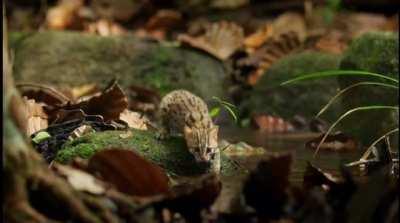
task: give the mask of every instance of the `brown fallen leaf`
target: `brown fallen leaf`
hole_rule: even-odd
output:
[[[26,97],[29,99],[33,99],[37,102],[40,103],[44,103],[49,106],[59,106],[65,104],[70,101],[71,101],[71,98],[67,96],[59,90],[47,85],[40,84],[34,83],[17,83],[16,86],[18,88],[21,93],[21,95]]]
[[[131,85],[127,90],[127,94],[129,98],[129,107],[131,110],[144,112],[145,113],[149,113],[151,114],[157,111],[157,107],[161,99],[161,97],[157,91],[139,86]]]
[[[26,132],[27,136],[29,136],[36,132],[40,130],[45,129],[48,127],[48,117],[46,113],[44,112],[43,108],[43,104],[36,103],[35,100],[31,99],[27,99],[26,97],[23,97],[23,101],[25,105],[26,123],[27,123],[26,128],[27,126]]]
[[[247,204],[254,208],[259,215],[273,219],[281,217],[284,212],[285,206],[288,200],[289,176],[291,166],[292,158],[291,154],[276,154],[270,156],[268,159],[260,162],[255,170],[252,170],[244,184],[243,193]]]
[[[257,49],[263,45],[267,40],[273,36],[273,32],[272,27],[270,24],[266,24],[263,26],[255,32],[251,34],[245,38],[243,44],[247,53],[252,53]]]
[[[86,84],[78,86],[76,86],[70,89],[71,94],[74,100],[75,101],[79,101],[82,97],[86,96],[90,96],[98,92],[99,90],[98,86],[97,85],[92,83],[93,84]]]
[[[150,18],[145,25],[145,29],[149,31],[152,30],[169,30],[180,25],[181,22],[182,24],[182,15],[179,11],[167,9],[162,9],[160,10],[159,10],[151,17]]]
[[[237,60],[237,67],[241,68],[251,68],[247,75],[247,83],[251,85],[255,85],[259,79],[266,71],[271,66],[282,58],[302,48],[302,42],[296,33],[292,31],[282,34],[277,37],[273,37],[268,41],[261,47],[252,53],[248,56]]]
[[[341,179],[332,175],[332,174],[325,172],[324,172],[320,169],[314,166],[309,162],[307,162],[307,166],[303,177],[303,188],[307,191],[311,190],[313,187],[318,186],[325,188],[323,189],[328,189],[333,186],[341,182]]]
[[[278,37],[283,34],[291,32],[297,33],[296,34],[302,43],[305,39],[307,35],[307,31],[304,16],[298,13],[292,12],[286,12],[277,17],[272,23],[273,33],[274,37]]]
[[[348,41],[345,35],[341,32],[336,30],[332,30],[320,38],[319,39],[315,44],[315,49],[319,51],[335,54],[340,54],[344,52],[344,50],[346,50],[348,45]]]
[[[94,96],[85,101],[82,101],[76,104],[69,104],[62,106],[57,109],[71,110],[80,109],[89,115],[101,115],[105,121],[115,120],[119,118],[121,112],[128,108],[128,100],[124,93],[115,80],[113,80],[109,85],[109,86],[105,88],[99,96]]]
[[[94,1],[90,1],[90,5],[93,10],[99,17],[104,18],[110,20],[116,20],[124,22],[128,21],[131,18],[142,8],[147,1],[141,0],[136,1],[128,0],[98,0]]]
[[[234,9],[247,5],[249,2],[249,0],[212,0],[210,3],[210,7],[214,8],[223,9]]]
[[[321,146],[320,148],[321,150],[330,151],[344,152],[357,150],[359,144],[356,139],[343,133],[339,132],[340,133],[332,134],[328,135],[324,142]],[[325,134],[321,134],[321,135],[307,142],[306,142],[305,146],[308,148],[312,149],[316,149],[322,139],[324,135]]]
[[[155,207],[160,210],[166,208],[174,212],[180,213],[189,222],[199,222],[201,219],[201,210],[207,210],[213,204],[220,193],[222,188],[222,185],[217,176],[213,174],[209,174],[193,180],[190,184],[181,184],[177,186],[173,187],[171,192],[166,198],[155,204]]]
[[[57,5],[48,9],[46,17],[46,24],[49,29],[63,30],[67,28],[71,28],[72,26],[76,25],[78,21],[77,22],[78,18],[77,13],[79,9],[83,4],[83,0],[60,0],[57,4]]]
[[[126,122],[128,124],[129,128],[139,129],[143,130],[147,130],[147,123],[151,122],[149,120],[149,119],[142,114],[136,112],[130,111],[132,110],[125,109],[120,115],[119,119]]]
[[[105,193],[106,189],[104,184],[93,176],[83,171],[64,165],[58,164],[53,162],[51,166],[51,167],[57,174],[66,178],[68,182],[75,190],[80,191],[88,192],[92,194],[101,195]]]
[[[222,22],[213,23],[206,28],[205,34],[197,37],[194,37],[184,34],[179,35],[178,38],[179,41],[190,46],[204,51],[212,55],[221,60],[225,60],[227,59],[242,46],[244,37],[243,31],[242,27],[239,26],[232,22],[220,21]]]
[[[169,192],[168,182],[168,178],[162,168],[148,161],[131,150],[109,148],[111,149],[105,149],[97,153],[89,159],[88,170],[95,174],[99,174],[105,181],[111,183],[120,191],[131,195],[142,196],[150,196],[160,194],[165,194]]]
[[[293,125],[289,122],[284,120],[281,118],[263,114],[252,115],[251,121],[252,125],[256,128],[264,132],[271,133],[283,133],[293,131],[294,129]]]
[[[97,34],[101,36],[116,36],[125,34],[128,32],[123,27],[116,23],[105,19],[101,19],[97,21],[86,25],[85,29],[88,33]]]

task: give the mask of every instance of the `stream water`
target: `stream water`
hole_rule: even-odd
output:
[[[319,152],[315,158],[313,156],[315,151],[304,147],[305,142],[319,135],[314,133],[302,133],[280,134],[271,135],[251,129],[225,128],[221,128],[220,136],[232,143],[243,141],[254,147],[262,147],[266,150],[266,154],[256,155],[235,156],[231,157],[241,165],[247,168],[252,168],[256,166],[258,162],[275,152],[289,152],[293,154],[293,159],[291,169],[291,173],[289,177],[291,183],[295,185],[301,186],[303,179],[303,175],[309,161],[317,167],[334,175],[339,174],[339,169],[341,164],[358,160],[364,151],[347,152],[343,153],[323,151]],[[223,188],[219,197],[213,207],[221,212],[229,212],[241,205],[240,197],[236,196],[240,193],[245,179],[245,175],[222,177]]]

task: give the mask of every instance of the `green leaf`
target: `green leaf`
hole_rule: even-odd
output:
[[[45,140],[51,137],[51,136],[48,132],[44,131],[42,131],[38,133],[32,140],[34,143],[38,144],[44,140]]]
[[[375,73],[363,71],[351,70],[334,70],[332,71],[327,71],[314,73],[310,74],[302,75],[293,79],[286,81],[281,84],[281,86],[290,84],[305,80],[316,79],[329,77],[344,76],[364,76],[369,77],[380,78],[388,80],[394,83],[399,83],[398,80],[387,76]]]
[[[335,96],[333,96],[325,106],[320,110],[316,116],[318,117],[319,116],[328,109],[333,102],[340,96],[344,94],[346,92],[350,90],[355,87],[365,85],[374,85],[386,87],[396,89],[398,89],[398,86],[396,85],[389,84],[377,82],[360,82],[355,84],[354,84],[347,87],[338,92]]]
[[[315,158],[321,146],[327,137],[332,131],[337,124],[346,117],[353,113],[358,111],[369,110],[376,110],[385,109],[396,110],[400,109],[396,106],[364,106],[360,107],[357,107],[350,110],[349,110],[342,115],[332,124],[323,137],[320,142],[314,154],[314,158]]]
[[[220,111],[220,107],[215,107],[211,109],[210,114],[210,115],[212,118],[217,116],[218,114],[219,116]]]

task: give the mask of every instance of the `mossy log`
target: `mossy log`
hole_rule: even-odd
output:
[[[151,161],[164,168],[169,174],[189,176],[205,173],[209,170],[209,166],[197,164],[194,158],[188,151],[183,137],[174,137],[164,140],[159,140],[154,132],[141,130],[131,129],[131,136],[126,138],[121,136],[128,134],[123,131],[109,131],[93,133],[86,135],[65,144],[62,149],[58,151],[55,160],[62,163],[67,163],[75,157],[88,159],[99,150],[110,148],[115,148],[132,149]],[[243,170],[227,157],[222,154],[221,157],[222,175],[230,175],[239,173]]]
[[[10,34],[11,47],[15,54],[14,65],[14,74],[16,81],[37,82],[59,86],[74,86],[92,83],[96,83],[103,86],[113,78],[118,77],[123,88],[132,85],[144,86],[158,90],[163,94],[178,88],[190,90],[205,99],[209,99],[213,96],[221,97],[223,93],[222,84],[225,78],[225,71],[221,62],[204,53],[179,47],[136,38],[131,35],[116,37],[102,37],[95,35],[85,34],[74,32],[66,32],[47,31],[34,33],[14,33]]]

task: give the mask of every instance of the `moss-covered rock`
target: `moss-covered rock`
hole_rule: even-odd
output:
[[[190,90],[204,98],[210,98],[214,96],[222,96],[223,92],[221,87],[224,79],[224,73],[223,65],[215,59],[205,54],[189,50],[138,39],[129,35],[122,37],[102,37],[83,33],[49,31],[29,34],[13,33],[9,35],[12,48],[15,52],[14,73],[16,81],[24,81],[45,83],[70,86],[91,83],[97,83],[103,86],[115,76],[120,78],[120,84],[125,87],[132,84],[146,86],[157,89],[163,94],[173,89],[182,88]]]
[[[125,138],[119,136],[125,132],[121,131],[108,131],[89,134],[67,143],[63,147],[57,154],[55,160],[62,163],[67,163],[75,157],[87,159],[100,150],[110,148],[118,148],[133,149],[146,158],[166,169],[168,173],[179,175],[194,175],[203,173],[207,171],[207,166],[200,165],[196,163],[193,157],[186,148],[183,138],[179,137],[175,137],[165,140],[157,140],[154,132],[132,129],[132,136]],[[227,175],[238,173],[242,171],[232,160],[222,154],[221,156],[222,174]]]
[[[392,33],[367,33],[357,39],[355,39],[344,54],[343,58],[340,64],[340,69],[351,70],[360,70],[378,73],[393,78],[398,79],[399,73],[399,43],[398,34]],[[343,123],[344,129],[361,139],[364,144],[369,144],[382,134],[396,127],[398,124],[396,117],[398,114],[388,111],[378,110],[380,111],[365,111],[354,114],[346,119]],[[372,105],[397,105],[399,96],[397,89],[390,89],[377,86],[358,86],[342,98],[343,105],[345,109],[349,109],[361,106]],[[347,77],[339,77],[338,80],[341,88],[345,88],[356,83],[364,81],[375,81],[378,79],[356,77]],[[388,83],[391,83],[385,80],[379,80]]]
[[[322,79],[300,82],[292,85],[280,86],[283,82],[301,75],[321,71],[337,69],[340,58],[335,55],[314,52],[310,51],[297,54],[290,55],[282,59],[272,66],[262,77],[256,85],[247,100],[243,102],[242,111],[255,112],[266,112],[272,114],[278,115],[285,118],[291,118],[297,114],[302,115],[309,118],[315,116],[322,107],[336,93],[338,86],[337,81],[333,78]],[[326,114],[327,120],[333,120],[340,108],[340,105],[334,105]]]

